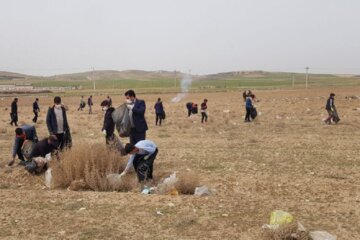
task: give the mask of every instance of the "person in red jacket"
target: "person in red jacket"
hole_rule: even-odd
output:
[[[201,112],[202,116],[201,123],[204,123],[204,120],[206,124],[207,122],[208,117],[207,114],[207,101],[209,100],[205,99],[204,99],[203,103],[201,105]]]

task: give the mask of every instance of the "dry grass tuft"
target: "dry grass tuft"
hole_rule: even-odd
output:
[[[187,194],[191,195],[194,194],[195,190],[195,188],[199,186],[199,179],[198,175],[192,172],[183,172],[185,173],[180,173],[177,175],[178,181],[176,182],[175,187],[181,195],[182,194]]]
[[[127,161],[121,157],[120,153],[113,151],[109,151],[105,145],[101,144],[79,143],[71,149],[61,154],[61,161],[53,161],[51,164],[53,179],[53,183],[54,187],[66,188],[67,187],[73,185],[70,189],[90,189],[96,191],[109,191],[113,189],[108,182],[106,176],[111,173],[118,173],[124,169]],[[129,188],[127,184],[125,188],[127,191]]]
[[[298,230],[298,225],[297,221],[292,223],[280,226],[278,229],[264,229],[263,234],[264,239],[271,240],[310,240],[309,233],[306,231],[302,231]]]

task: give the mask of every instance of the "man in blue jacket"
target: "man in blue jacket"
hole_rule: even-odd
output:
[[[249,94],[246,98],[245,107],[246,107],[246,111],[245,122],[250,122],[250,118],[251,112],[253,108],[251,97]]]
[[[21,126],[23,127],[17,128],[15,130],[15,139],[12,154],[12,160],[7,164],[10,166],[14,164],[16,155],[17,155],[20,161],[19,165],[25,165],[25,159],[22,151],[22,147],[26,140],[28,140],[32,141],[36,143],[38,139],[35,127],[34,126],[26,125]]]
[[[60,150],[63,150],[65,146],[66,147],[71,147],[71,139],[70,130],[67,119],[66,111],[64,107],[61,103],[61,98],[57,95],[54,99],[54,106],[50,107],[47,113],[46,122],[48,130],[50,135],[55,135],[58,140]]]
[[[130,138],[130,143],[134,145],[138,142],[146,139],[146,132],[148,129],[147,123],[145,119],[145,117],[146,105],[144,100],[137,99],[136,96],[135,92],[133,90],[129,90],[123,95],[125,95],[127,104],[127,108],[129,109],[129,113],[131,125]]]
[[[155,104],[154,107],[156,115],[156,125],[158,125],[158,121],[160,126],[161,126],[163,117],[164,115],[164,108],[162,103],[161,98],[158,98],[158,100]]]

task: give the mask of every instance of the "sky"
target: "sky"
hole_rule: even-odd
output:
[[[233,71],[258,70],[292,72],[304,72],[306,66],[310,66],[310,72],[333,73],[349,73],[360,74],[360,0],[189,0],[30,0],[0,0],[0,71],[8,71],[36,75],[51,75],[87,71],[93,68],[97,70],[163,70],[189,72],[196,74],[204,74]]]

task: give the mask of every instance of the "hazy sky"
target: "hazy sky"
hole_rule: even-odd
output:
[[[30,74],[49,75],[70,72],[88,71],[92,67],[99,69],[125,70],[130,69],[184,71],[191,69],[193,74],[199,74],[243,70],[259,70],[303,72],[305,67],[309,66],[312,72],[351,73],[360,73],[360,0],[354,0],[30,0],[0,0],[0,70],[19,72]]]

